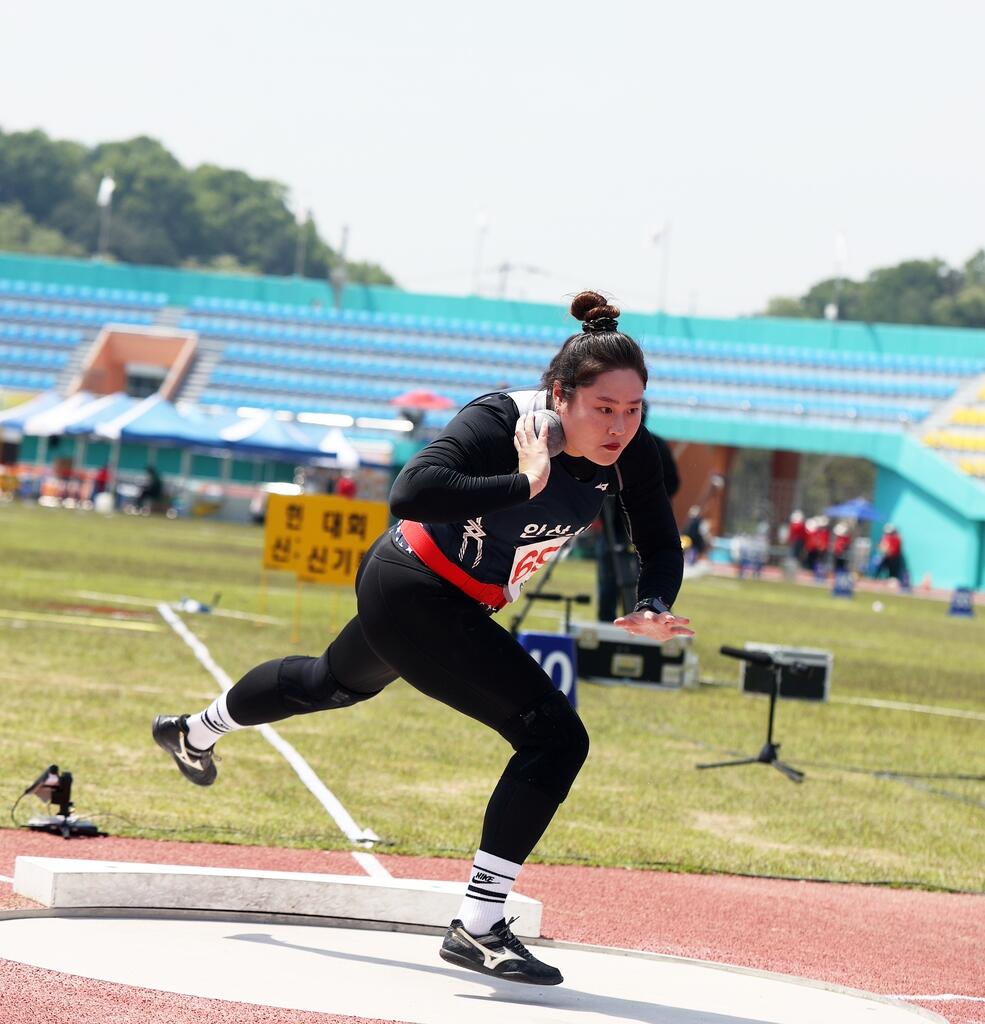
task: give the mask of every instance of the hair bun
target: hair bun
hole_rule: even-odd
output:
[[[619,308],[609,304],[603,295],[594,291],[584,291],[575,296],[571,303],[570,309],[571,315],[583,323],[583,327],[586,332],[595,333],[603,331],[614,331],[618,329]]]

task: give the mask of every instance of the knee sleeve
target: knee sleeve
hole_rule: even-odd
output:
[[[301,714],[344,707],[366,700],[376,694],[372,692],[360,693],[347,689],[336,680],[329,667],[327,652],[320,657],[289,656],[282,659],[277,673],[277,684],[283,704],[294,714]]]
[[[587,756],[589,748],[589,737],[582,722],[563,694],[555,691],[501,727],[499,732],[514,748],[516,753],[507,766],[504,775],[545,791],[559,802],[563,801]]]

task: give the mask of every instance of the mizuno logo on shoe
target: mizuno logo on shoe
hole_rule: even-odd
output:
[[[604,491],[606,491],[608,487],[608,483],[601,483],[603,484],[596,485],[595,488]]]
[[[495,881],[494,877],[488,874],[477,871],[472,880],[473,883],[494,883]]]
[[[522,957],[507,949],[499,953],[491,951],[478,942],[463,929],[458,929],[458,934],[483,954],[483,965],[486,969],[493,970],[500,964],[513,960],[523,961]]]
[[[201,757],[197,757],[190,752],[186,744],[184,735],[179,730],[179,750],[174,753],[182,762],[193,768],[201,770],[203,766]]]

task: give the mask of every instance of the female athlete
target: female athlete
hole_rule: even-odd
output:
[[[594,521],[607,494],[614,492],[641,561],[636,610],[614,621],[628,632],[662,641],[693,634],[687,620],[670,612],[684,573],[680,537],[663,484],[660,454],[650,432],[639,429],[647,371],[639,344],[618,329],[619,311],[596,292],[582,292],[571,302],[571,314],[583,324],[554,355],[537,390],[497,393],[480,397],[462,409],[440,435],[407,463],[392,487],[389,506],[399,522],[379,537],[362,562],[356,579],[357,613],[320,657],[289,656],[262,663],[199,714],[156,717],[152,736],[193,784],[209,785],[216,779],[213,744],[228,732],[301,714],[344,708],[377,696],[396,678],[495,730],[514,750],[489,800],[465,898],[439,949],[443,959],[469,969],[528,984],[553,985],[563,981],[559,971],[535,958],[511,932],[502,908],[522,866],[566,796],[588,753],[589,738],[579,717],[541,668],[490,615],[517,597],[533,573]],[[563,424],[565,449],[551,458],[546,428],[535,429],[535,410],[555,410]]]

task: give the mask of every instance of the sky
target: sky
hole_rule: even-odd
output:
[[[510,297],[566,305],[568,296],[588,286],[602,290],[625,309],[734,317],[762,311],[771,296],[796,295],[837,272],[856,279],[905,259],[937,257],[959,267],[985,243],[985,134],[983,130],[985,5],[974,0],[817,0],[565,1],[518,0],[333,3],[329,0],[176,0],[164,5],[102,0],[81,4],[0,0],[0,128],[8,132],[35,128],[89,145],[144,134],[157,138],[188,167],[207,161],[285,183],[299,206],[311,209],[323,237],[336,248],[347,224],[350,258],[377,261],[410,291]]]

